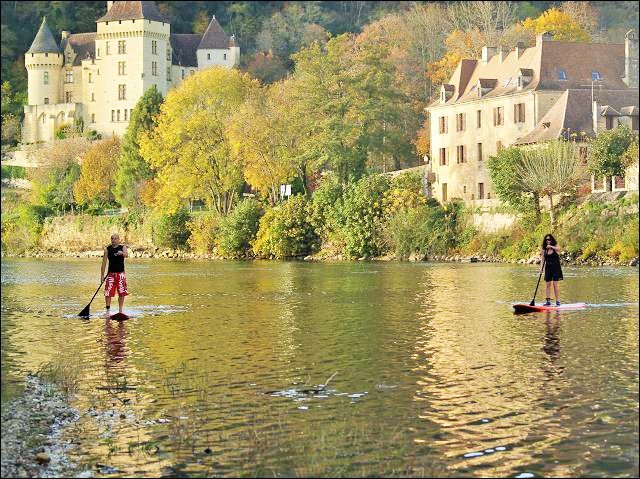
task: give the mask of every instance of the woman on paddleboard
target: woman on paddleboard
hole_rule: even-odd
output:
[[[541,259],[545,274],[546,290],[546,301],[543,306],[551,306],[550,297],[551,286],[553,286],[554,293],[556,302],[556,306],[560,306],[559,289],[558,281],[563,280],[559,254],[560,249],[557,245],[557,241],[551,234],[547,234],[543,239],[541,253]]]
[[[111,244],[105,247],[103,257],[101,272],[101,279],[104,278],[105,269],[108,260],[108,275],[105,281],[105,300],[107,313],[108,315],[111,303],[111,298],[115,296],[117,290],[118,295],[119,313],[123,313],[124,300],[128,293],[125,273],[124,260],[128,255],[128,251],[126,246],[120,243],[120,239],[118,234],[111,235]]]

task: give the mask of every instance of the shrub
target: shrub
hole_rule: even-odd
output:
[[[219,234],[221,218],[218,213],[213,211],[195,216],[188,224],[190,235],[188,242],[191,249],[197,253],[206,254],[213,252],[215,248],[217,238]]]
[[[330,173],[326,173],[313,195],[312,201],[309,206],[309,221],[313,226],[316,233],[322,240],[327,240],[331,234],[339,228],[339,218],[340,214],[343,190],[337,175]]]
[[[261,218],[256,240],[253,246],[253,250],[256,255],[263,255],[278,258],[284,258],[308,254],[318,246],[318,238],[309,219],[309,205],[304,195],[294,195],[286,201],[267,211],[265,215]]]
[[[26,169],[21,166],[10,166],[12,165],[6,166],[2,165],[1,170],[1,179],[7,179],[26,178]]]
[[[45,218],[52,214],[52,210],[45,206],[28,204],[19,206],[14,214],[2,215],[2,230],[1,235],[2,247],[11,252],[16,253],[21,253],[34,247],[39,246],[43,223]]]
[[[252,199],[248,199],[240,202],[230,214],[222,219],[220,223],[220,231],[218,239],[218,245],[220,253],[225,257],[236,258],[246,256],[249,250],[258,230],[260,218],[263,213],[263,209],[261,205],[258,201]]]
[[[177,249],[186,248],[190,233],[187,224],[190,218],[189,212],[183,209],[173,214],[159,216],[154,225],[153,232],[153,241],[156,246]]]

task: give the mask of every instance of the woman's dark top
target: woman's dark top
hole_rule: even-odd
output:
[[[116,256],[115,253],[123,250],[123,245],[119,245],[115,247],[109,245],[108,247],[107,245],[108,263],[109,261],[108,270],[109,273],[116,272],[124,272],[124,256],[120,255]]]
[[[560,263],[560,258],[558,254],[554,249],[551,254],[547,254],[545,249],[544,257],[545,259],[545,282],[563,280],[563,276]]]

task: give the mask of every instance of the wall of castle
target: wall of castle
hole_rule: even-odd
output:
[[[232,47],[228,49],[217,49],[197,50],[197,56],[198,68],[201,69],[213,66],[222,66],[230,68],[234,67],[239,62],[238,53],[239,47]]]
[[[63,55],[59,53],[25,53],[25,64],[28,76],[28,105],[41,105],[47,103],[56,103],[60,102],[62,81],[61,76],[61,69],[63,62]]]

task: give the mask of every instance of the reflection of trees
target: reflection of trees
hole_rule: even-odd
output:
[[[422,336],[416,340],[416,369],[420,374],[415,400],[422,404],[420,419],[440,430],[434,441],[426,431],[425,438],[436,450],[436,455],[451,458],[450,467],[460,471],[479,466],[492,475],[508,474],[530,463],[532,457],[552,448],[569,433],[566,425],[555,417],[558,413],[545,382],[544,372],[535,361],[528,361],[530,339],[540,344],[541,338],[520,338],[523,329],[512,315],[493,299],[501,296],[509,286],[500,278],[508,275],[491,272],[491,266],[478,268],[450,265],[440,265],[430,269],[424,280]],[[462,457],[467,453],[490,451],[472,459]],[[557,466],[554,472],[563,473],[563,467]],[[508,450],[496,452],[495,447],[502,447]]]

